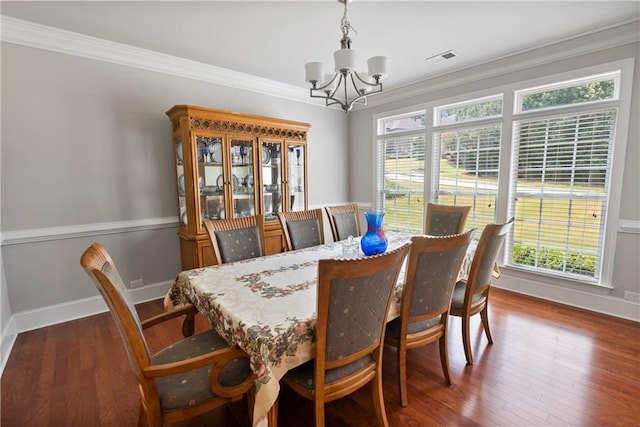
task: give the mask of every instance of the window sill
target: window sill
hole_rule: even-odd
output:
[[[586,280],[574,279],[554,274],[543,273],[534,271],[528,269],[505,265],[500,267],[501,276],[508,276],[543,283],[549,285],[562,287],[604,295],[608,295],[614,288],[609,285],[603,284],[593,280]]]

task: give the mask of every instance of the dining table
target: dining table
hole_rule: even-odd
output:
[[[290,370],[312,359],[314,355],[314,333],[316,314],[316,285],[318,260],[343,257],[342,248],[346,241],[337,241],[302,249],[229,263],[188,270],[180,272],[164,299],[165,310],[170,310],[182,304],[193,304],[208,320],[218,333],[232,345],[237,345],[249,355],[251,368],[255,376],[255,398],[253,412],[254,426],[276,425],[277,415],[277,400],[280,388],[280,379]],[[399,317],[406,260],[393,293],[387,321]],[[387,251],[394,250],[411,240],[412,235],[404,232],[385,231],[388,241]],[[467,251],[458,278],[465,278],[469,270],[477,242],[472,241]]]

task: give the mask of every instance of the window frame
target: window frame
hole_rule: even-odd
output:
[[[425,168],[431,164],[431,158],[432,152],[430,143],[427,132],[431,118],[429,111],[424,108],[419,107],[397,110],[389,114],[384,114],[374,117],[373,124],[373,169],[372,208],[375,210],[383,210],[385,190],[381,188],[380,183],[384,183],[384,171],[381,171],[379,166],[383,163],[384,157],[383,147],[380,141],[384,140],[417,136],[421,136],[425,139],[424,157],[424,161]],[[425,117],[425,127],[412,130],[384,133],[383,123],[390,120],[410,116],[421,115],[423,113]],[[423,178],[423,200],[427,200],[424,196],[427,192],[426,185],[430,184],[428,174],[425,170]],[[425,202],[420,222],[424,224],[424,220],[426,213],[426,204]]]
[[[487,87],[474,92],[442,98],[392,111],[375,114],[372,118],[373,124],[373,173],[374,177],[372,205],[381,207],[380,195],[377,191],[377,182],[380,172],[378,168],[378,140],[390,134],[378,135],[378,122],[392,116],[424,109],[427,116],[425,132],[425,165],[430,164],[433,171],[434,151],[433,135],[435,127],[435,108],[464,103],[469,100],[487,98],[500,93],[503,95],[503,117],[474,120],[462,123],[469,126],[476,126],[480,123],[502,122],[502,136],[498,180],[498,199],[496,205],[496,222],[505,222],[512,214],[511,194],[512,154],[514,135],[514,122],[557,114],[570,110],[572,115],[582,111],[593,110],[595,103],[600,110],[615,106],[617,110],[617,120],[611,156],[611,167],[609,183],[609,197],[606,207],[607,213],[602,240],[602,259],[600,279],[596,282],[561,274],[511,265],[504,265],[504,271],[531,278],[548,277],[558,284],[570,286],[571,284],[594,285],[600,288],[612,288],[612,280],[623,183],[625,160],[631,109],[631,94],[633,86],[634,57],[580,68],[557,73],[549,73],[536,78],[526,79],[503,85]],[[520,112],[517,108],[516,91],[535,88],[556,83],[564,83],[589,77],[606,76],[619,70],[620,74],[616,87],[617,100],[602,100]],[[425,171],[424,181],[425,201],[432,201],[433,197],[432,191],[436,179],[431,172]],[[511,234],[500,258],[500,264],[505,264],[504,256],[507,252],[506,248],[508,244],[510,254],[513,246],[513,238]],[[449,128],[461,128],[461,123],[438,125],[436,130],[443,131]]]

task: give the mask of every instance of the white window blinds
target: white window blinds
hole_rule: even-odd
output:
[[[424,184],[425,140],[423,131],[420,135],[410,135],[379,139],[378,144],[379,153],[378,158],[379,165],[378,170],[385,172],[379,177],[378,187],[382,204],[379,208],[385,212],[384,223],[384,229],[403,231],[418,234],[423,233]]]
[[[606,221],[608,187],[616,118],[616,109],[605,110],[518,121],[514,123],[514,143],[511,184],[512,194],[512,210],[516,219],[512,244],[507,258],[515,265],[592,278],[596,281],[600,279],[603,238]]]

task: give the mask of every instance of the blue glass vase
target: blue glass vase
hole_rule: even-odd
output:
[[[364,254],[368,256],[380,254],[385,252],[387,248],[388,242],[387,238],[382,227],[382,223],[384,215],[384,212],[365,212],[364,214],[367,221],[367,231],[361,239],[361,247]]]

